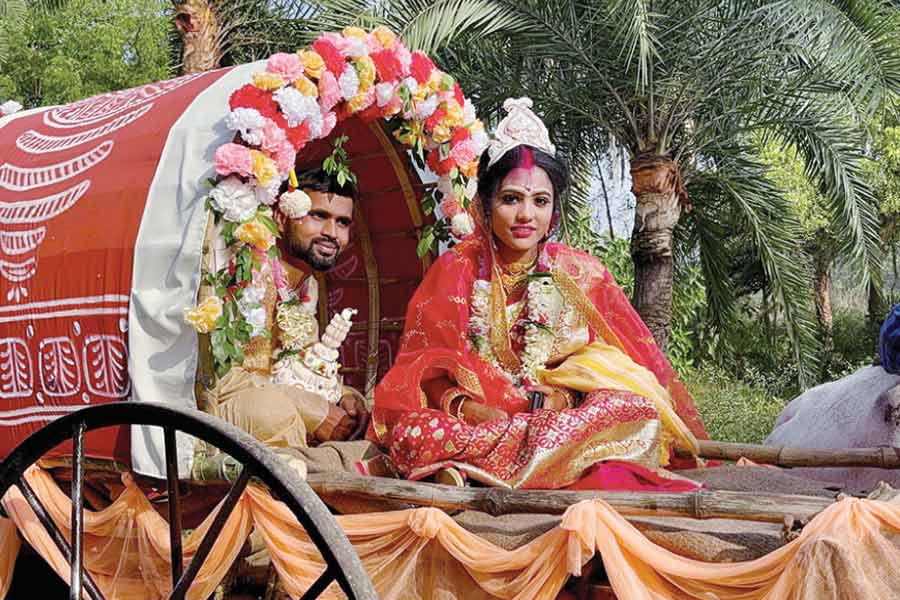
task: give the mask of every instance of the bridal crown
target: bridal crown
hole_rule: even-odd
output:
[[[492,166],[510,150],[520,145],[526,145],[544,152],[555,157],[556,149],[550,140],[548,130],[540,118],[531,110],[533,103],[529,97],[515,99],[511,97],[504,102],[503,107],[507,113],[497,126],[494,137],[487,149],[489,160],[488,167]]]

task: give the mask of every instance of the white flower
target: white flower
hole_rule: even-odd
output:
[[[454,195],[453,187],[448,175],[442,175],[438,180],[436,189],[441,193],[443,199],[448,199]]]
[[[324,118],[320,110],[316,110],[315,112],[309,114],[306,119],[306,122],[309,128],[310,134],[309,133],[310,139],[318,139],[321,135],[324,123]]]
[[[461,238],[470,235],[474,232],[474,225],[470,216],[466,212],[461,212],[452,217],[451,222],[451,230],[456,237]]]
[[[279,191],[282,183],[281,179],[272,177],[268,185],[262,186],[257,183],[254,187],[254,191],[257,202],[269,206],[275,203]]]
[[[468,125],[475,121],[477,117],[474,105],[472,103],[469,99],[466,99],[463,108],[464,120],[464,124]]]
[[[20,103],[14,100],[9,100],[0,105],[0,116],[5,116],[13,114],[21,110],[23,107]]]
[[[240,131],[241,136],[248,144],[258,146],[262,144],[263,136],[261,129],[265,123],[265,117],[255,109],[239,107],[233,110],[226,116],[225,121],[226,126],[231,130]]]
[[[465,197],[469,200],[473,199],[477,193],[477,186],[478,182],[477,178],[473,177],[468,180],[466,185],[465,192]]]
[[[316,98],[305,95],[293,87],[286,87],[276,91],[273,97],[279,105],[288,122],[289,127],[294,127],[298,126],[305,120],[314,115],[321,117],[321,112]]]
[[[283,213],[290,219],[299,219],[307,215],[311,207],[311,200],[309,196],[301,190],[295,190],[284,194],[280,197],[279,205]]]
[[[252,285],[244,288],[241,298],[241,303],[243,303],[250,307],[261,304],[265,296],[266,290],[264,286],[260,285]]]
[[[393,97],[395,92],[395,88],[394,84],[387,82],[376,84],[375,89],[377,106],[383,107],[389,103]]]
[[[472,134],[471,140],[475,147],[476,151],[479,155],[484,152],[487,147],[489,142],[489,138],[487,134],[483,129]]]
[[[419,85],[416,79],[412,77],[407,77],[400,83],[406,87],[410,94],[410,95],[414,95],[418,91]]]
[[[343,98],[348,101],[354,97],[359,92],[359,78],[355,68],[346,68],[340,77],[338,82]]]
[[[211,191],[210,196],[212,205],[226,220],[234,222],[242,222],[252,217],[256,212],[258,205],[254,189],[249,185],[244,183],[238,178],[233,175],[219,182]]]
[[[416,103],[415,108],[415,115],[420,120],[424,120],[431,116],[436,111],[439,104],[439,99],[436,94],[432,94],[425,101]]]
[[[345,37],[343,41],[343,52],[352,59],[358,59],[369,54],[365,42],[359,38]]]
[[[267,314],[265,308],[261,306],[251,308],[247,308],[240,306],[241,312],[245,319],[252,328],[250,335],[252,337],[257,337],[263,334],[266,329]]]

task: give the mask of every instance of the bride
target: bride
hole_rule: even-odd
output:
[[[605,267],[596,258],[565,245],[548,241],[559,219],[561,197],[566,188],[567,168],[555,155],[546,127],[530,109],[530,99],[509,100],[503,105],[508,110],[479,166],[478,202],[474,202],[479,232],[442,255],[429,271],[409,304],[404,335],[395,363],[376,389],[372,430],[403,476],[416,480],[440,471],[461,480],[460,474],[493,486],[546,489],[569,487],[616,489],[690,489],[694,485],[665,471],[673,444],[696,452],[696,437],[707,437],[691,399],[647,329]]]

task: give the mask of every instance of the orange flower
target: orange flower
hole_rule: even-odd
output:
[[[315,80],[319,80],[324,72],[326,67],[323,59],[318,53],[312,50],[301,50],[299,54],[307,75]]]
[[[465,177],[470,178],[474,178],[477,174],[478,163],[477,161],[473,161],[459,167],[460,171]]]
[[[258,221],[254,220],[249,222],[242,224],[234,230],[234,236],[241,241],[262,251],[268,251],[274,243],[274,237],[270,229]]]

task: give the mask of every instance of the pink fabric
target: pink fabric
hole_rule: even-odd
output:
[[[580,480],[564,489],[569,490],[641,491],[656,492],[683,492],[692,491],[699,488],[698,484],[687,480],[666,478],[637,464],[620,461],[608,461],[594,465]]]

